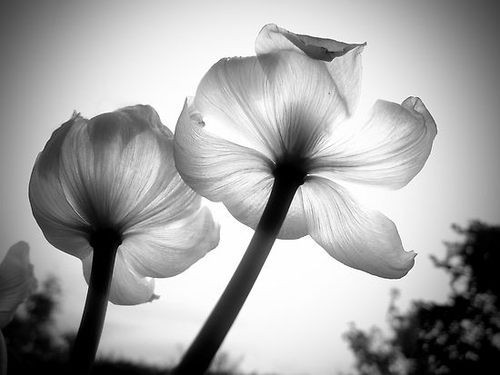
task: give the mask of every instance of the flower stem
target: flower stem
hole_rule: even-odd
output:
[[[296,191],[301,184],[293,178],[276,178],[268,201],[253,237],[242,259],[228,285],[197,336],[174,371],[174,375],[196,375],[205,373],[242,307],[254,284],[277,236],[283,223]]]
[[[82,318],[76,339],[71,353],[70,362],[72,373],[80,375],[89,374],[94,361],[103,327],[108,301],[108,297],[112,278],[115,259],[118,247],[121,242],[113,231],[106,230],[97,232],[91,236],[90,242],[93,248],[93,258],[88,291]]]
[[[0,329],[0,375],[6,375],[7,373],[7,361],[8,359],[6,346],[4,338],[2,333]]]

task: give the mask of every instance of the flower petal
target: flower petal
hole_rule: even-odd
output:
[[[29,247],[26,242],[20,241],[11,247],[0,264],[0,329],[6,326],[12,319],[18,306],[25,301],[36,286],[36,281],[33,275],[33,267],[29,259]]]
[[[67,199],[59,178],[60,156],[64,140],[74,123],[79,117],[75,113],[72,118],[55,131],[43,150],[38,156],[33,169],[29,184],[29,199],[34,217],[47,240],[55,247],[80,258],[88,256],[89,252],[86,231],[89,224],[75,209]]]
[[[121,246],[120,246],[116,255],[115,262],[109,296],[109,301],[115,304],[122,305],[133,305],[148,302],[158,298],[154,293],[154,279],[143,277],[136,272],[127,259]],[[92,266],[93,252],[90,255],[82,260],[84,277],[87,283],[89,283]]]
[[[360,207],[345,189],[329,180],[319,177],[312,177],[302,186],[304,206],[311,236],[319,244],[334,258],[351,267],[385,278],[401,278],[413,267],[415,253],[404,251],[395,224],[380,212]]]
[[[327,69],[324,63],[310,59],[304,55],[293,51],[281,51],[276,53],[259,56],[260,62],[266,72],[268,80],[267,95],[272,104],[268,109],[268,115],[274,121],[280,140],[279,157],[290,155],[307,158],[318,141],[322,139],[327,131],[343,120],[346,116],[346,112],[334,81],[330,77]]]
[[[434,120],[420,99],[415,97],[409,97],[400,105],[394,103],[378,100],[368,121],[363,124],[350,124],[333,131],[330,138],[332,142],[327,145],[320,145],[312,163],[312,173],[322,175],[333,180],[337,179],[346,180],[351,182],[376,185],[394,189],[402,188],[421,170],[429,155],[437,132]]]
[[[173,158],[173,135],[161,122],[156,112],[149,106],[138,105],[103,114],[87,121],[77,114],[55,131],[36,161],[30,182],[29,195],[34,215],[46,237],[53,245],[82,259],[89,256],[87,242],[89,228],[101,225],[116,227],[121,231],[140,221],[162,221],[175,220],[178,216],[188,215],[199,207],[199,197],[197,203],[195,195],[181,180],[175,169]],[[174,194],[176,199],[175,203],[167,201],[165,197]],[[193,205],[192,211],[188,210],[189,205]]]
[[[132,225],[131,220],[137,221],[152,214],[145,208],[155,208],[158,213],[157,205],[161,194],[176,175],[172,160],[172,135],[161,123],[154,109],[148,106],[135,106],[100,115],[88,121],[83,120],[76,122],[68,134],[62,146],[60,177],[66,198],[85,220],[93,225],[114,227],[123,230]]]
[[[208,252],[216,247],[219,241],[219,226],[214,221],[212,215],[207,207],[203,207],[190,216],[164,226],[147,230],[143,232],[126,234],[121,248],[127,260],[140,275],[152,277],[169,277],[174,276],[184,271]]]
[[[224,202],[229,211],[237,220],[253,229],[257,227],[263,212],[270,196],[274,179],[270,176],[266,178],[258,181],[248,181],[245,183],[246,187],[246,193],[239,196],[235,195]],[[308,234],[307,224],[302,202],[301,188],[299,188],[293,199],[284,222],[278,234],[277,238],[282,239],[298,239]]]
[[[262,57],[260,63],[256,57],[222,59],[214,65],[200,82],[194,101],[194,105],[201,115],[206,126],[211,132],[240,145],[257,150],[271,160],[275,162],[286,154],[305,154],[319,138],[322,131],[345,115],[335,85],[324,64],[292,51],[283,51]]]
[[[274,120],[271,116],[273,112],[271,107],[273,102],[267,91],[268,84],[266,76],[256,57],[246,57],[244,58],[232,58],[222,59],[211,67],[199,84],[193,104],[202,116],[204,122],[213,134],[223,135],[225,139],[241,145],[258,150],[269,158],[273,159],[281,144]]]
[[[213,201],[222,201],[229,195],[228,190],[237,189],[247,179],[261,180],[271,173],[272,162],[262,154],[256,151],[221,138],[206,129],[205,119],[189,97],[185,103],[184,107],[177,124],[175,134],[175,146],[174,153],[176,166],[182,177],[195,191]]]
[[[293,33],[285,29],[273,24],[267,24],[259,33],[256,40],[256,52],[258,56],[275,53],[281,51],[294,51],[302,53],[312,59],[324,62],[336,87],[336,92],[341,99],[341,102],[347,115],[351,116],[355,109],[359,98],[361,78],[361,54],[366,44],[349,44],[330,39],[320,38]]]
[[[203,117],[192,102],[188,98],[178,121],[175,134],[175,157],[176,165],[182,177],[195,191],[213,201],[222,201],[233,215],[240,221],[255,229],[269,196],[273,182],[272,169],[273,162],[260,152],[221,138],[212,133],[208,130]],[[295,199],[279,235],[288,238],[297,238],[307,234],[301,201]]]

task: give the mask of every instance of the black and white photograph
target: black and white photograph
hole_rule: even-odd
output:
[[[0,375],[50,374],[59,375],[494,375],[500,371],[500,76],[500,8],[495,1],[327,0],[289,1],[113,0],[21,0],[1,3],[0,14]]]

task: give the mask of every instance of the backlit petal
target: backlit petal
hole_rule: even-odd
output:
[[[375,105],[367,122],[340,127],[333,131],[328,144],[321,145],[313,160],[311,173],[322,175],[332,179],[339,179],[357,183],[371,184],[396,189],[403,187],[421,170],[430,153],[437,130],[434,120],[420,99],[415,97],[410,97],[400,105],[393,103],[379,100]]]
[[[211,67],[199,84],[193,104],[200,113],[206,126],[215,134],[223,135],[225,139],[241,145],[255,149],[272,159],[279,150],[280,146],[279,135],[275,126],[275,121],[272,117],[272,98],[268,93],[268,84],[267,79],[256,57],[246,57],[244,58],[230,58],[222,59]]]
[[[177,124],[175,135],[175,162],[181,176],[195,191],[213,201],[222,201],[236,190],[248,179],[258,181],[269,175],[272,162],[259,152],[254,150],[223,139],[209,131],[205,123],[205,119],[193,104],[191,100],[187,99]]]
[[[115,262],[109,296],[109,301],[115,304],[124,305],[134,305],[152,301],[158,297],[154,293],[154,279],[148,278],[138,274],[127,259],[121,247],[117,251]],[[88,284],[89,283],[93,257],[92,253],[82,260],[84,277]]]
[[[18,306],[25,301],[36,286],[36,281],[33,275],[33,267],[30,262],[29,257],[29,247],[27,243],[21,241],[12,246],[7,253],[4,259],[0,261],[0,329],[6,326],[12,319]]]
[[[174,160],[173,134],[162,124],[157,113],[149,106],[137,105],[97,116],[88,121],[76,114],[71,120],[56,130],[35,163],[30,186],[30,199],[35,217],[48,240],[57,247],[82,259],[86,281],[90,278],[93,253],[88,241],[94,231],[111,230],[125,241],[117,252],[109,300],[119,304],[139,304],[153,299],[153,281],[138,272],[130,263],[151,254],[135,245],[136,253],[125,247],[128,241],[145,242],[144,248],[156,250],[170,238],[172,248],[179,253],[177,263],[164,266],[181,271],[218,244],[219,230],[208,210],[200,210],[201,197],[188,187],[177,172]],[[157,257],[143,262],[148,265],[157,261]],[[179,233],[179,227],[184,225],[183,232]],[[166,236],[161,230],[169,230]],[[176,233],[183,238],[174,238]],[[181,223],[189,222],[190,226]]]
[[[336,91],[340,98],[345,111],[348,116],[352,115],[356,107],[359,98],[361,78],[361,53],[366,44],[349,44],[330,39],[320,38],[293,33],[285,29],[273,24],[267,24],[259,33],[256,40],[256,52],[258,56],[275,53],[281,51],[294,51],[302,53],[312,59],[324,62],[327,67],[335,86]]]
[[[88,244],[86,231],[89,224],[77,211],[67,199],[59,178],[60,156],[63,142],[73,123],[79,119],[78,114],[74,116],[54,132],[42,152],[38,156],[33,169],[29,184],[29,198],[33,214],[45,237],[53,246],[80,258],[88,256]]]
[[[209,131],[201,114],[188,98],[177,124],[175,135],[175,155],[176,165],[183,178],[195,191],[213,201],[221,201],[237,219],[245,224],[255,228],[259,220],[270,193],[273,180],[271,167],[274,163],[260,152],[223,139]],[[300,237],[307,233],[301,202],[297,198],[294,202],[280,234],[286,237]]]
[[[271,175],[269,177],[254,183],[250,180],[245,186],[247,194],[239,196],[230,197],[224,202],[229,211],[237,220],[253,229],[257,227],[265,207],[269,198],[274,180]],[[299,188],[293,199],[277,238],[284,239],[296,239],[304,236],[308,234],[307,224],[302,202],[301,189]]]
[[[58,180],[55,176],[41,177],[35,165],[31,178],[29,186],[29,196],[33,214],[47,241],[57,248],[82,259],[87,256],[89,251],[87,231],[88,225],[83,218],[79,216],[67,201]]]
[[[146,207],[156,208],[155,201],[161,200],[159,196],[163,193],[176,174],[172,161],[172,134],[161,123],[155,111],[150,106],[135,106],[100,115],[88,121],[82,120],[73,126],[63,144],[61,157],[62,161],[60,176],[66,197],[72,206],[79,210],[79,214],[94,225],[116,227],[123,230],[144,216],[151,216]]]
[[[304,206],[311,237],[327,251],[332,257],[349,266],[383,278],[401,278],[413,267],[415,254],[404,250],[398,233],[394,223],[380,212],[361,207],[342,187],[326,179],[319,177],[313,177],[302,186]]]
[[[151,107],[138,105],[103,114],[87,121],[77,114],[55,131],[36,161],[30,182],[29,192],[33,213],[47,239],[55,246],[81,258],[88,256],[87,236],[90,228],[101,225],[115,227],[121,231],[138,222],[149,222],[175,220],[178,216],[188,215],[200,206],[193,192],[185,186],[176,172],[173,159],[173,135],[161,122],[156,112]],[[176,202],[166,201],[173,193]],[[189,205],[194,205],[190,212]]]
[[[335,85],[323,63],[308,58],[304,55],[293,51],[283,51],[262,57],[260,63],[256,57],[222,59],[214,65],[200,82],[194,101],[194,105],[201,115],[204,123],[211,132],[240,145],[256,150],[275,162],[286,154],[298,154],[303,157],[319,138],[322,131],[345,115]]]
[[[339,95],[334,81],[330,78],[325,64],[320,61],[310,59],[304,55],[293,51],[282,51],[271,54],[260,56],[260,62],[266,72],[268,80],[268,95],[272,101],[272,105],[268,109],[269,116],[275,123],[274,127],[278,130],[281,151],[280,156],[287,155],[292,155],[296,157],[307,157],[318,141],[325,137],[325,132],[343,120],[347,114],[342,103],[343,98]]]
[[[177,275],[189,267],[211,250],[216,247],[219,241],[219,227],[215,222],[208,208],[204,207],[188,216],[178,221],[157,228],[149,229],[143,232],[135,232],[125,235],[125,239],[121,247],[127,260],[140,275],[154,277],[169,277]]]

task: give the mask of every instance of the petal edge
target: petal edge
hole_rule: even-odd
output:
[[[308,222],[311,237],[319,244],[334,258],[351,267],[380,277],[393,279],[404,277],[413,266],[416,253],[404,251],[397,229],[393,222],[384,215],[377,211],[363,208],[340,186],[324,178],[315,177],[304,184],[303,192],[304,206]]]

